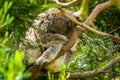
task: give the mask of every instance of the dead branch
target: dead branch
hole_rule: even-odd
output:
[[[90,27],[84,23],[91,24],[87,22],[82,23],[77,20],[76,19],[75,17],[67,12],[68,11],[63,8],[61,8],[62,11],[64,15],[68,18],[73,22],[78,25],[88,30],[97,34],[108,38],[113,40],[117,42],[120,42],[120,38],[116,37],[106,33],[102,32]],[[88,22],[90,20],[89,18]]]
[[[82,73],[77,72],[73,73],[70,73],[70,78],[83,78],[92,77],[104,72],[111,68],[113,65],[119,62],[120,62],[120,57],[116,57],[118,58],[114,58],[109,61],[106,65],[99,69],[91,71],[87,71]]]
[[[64,3],[58,1],[60,0],[51,0],[60,6],[61,6],[65,8],[70,7],[80,2],[80,0],[74,0],[70,2]]]

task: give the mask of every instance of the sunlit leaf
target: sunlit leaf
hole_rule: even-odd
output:
[[[2,24],[2,28],[3,27],[8,25],[13,21],[14,17],[13,17],[9,18],[9,19],[5,21],[6,22]]]
[[[112,0],[113,2],[118,8],[120,11],[120,0]]]
[[[5,2],[4,7],[4,15],[6,15],[8,8],[7,9],[8,5],[8,2]]]

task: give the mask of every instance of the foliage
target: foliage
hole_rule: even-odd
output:
[[[98,27],[95,27],[95,28],[104,32],[111,33],[109,34],[114,34],[117,33],[115,32],[120,33],[120,29],[118,28],[120,28],[119,23],[119,18],[117,17],[120,17],[120,15],[119,10],[115,7],[114,6],[105,10],[99,14],[94,22],[94,24]],[[94,0],[92,3],[90,0],[89,13],[87,14],[91,14],[90,13],[93,9],[93,7],[94,9],[96,5],[107,1],[109,0],[96,0],[98,1]]]
[[[66,71],[68,67],[64,65],[61,65],[61,71],[60,69],[59,79],[57,80],[67,80],[68,79],[70,74],[68,74],[70,73],[66,74]]]
[[[0,67],[0,80],[16,80],[24,78],[26,78],[30,75],[28,74],[23,74],[24,70],[25,70],[25,66],[22,61],[23,55],[23,53],[17,50],[14,52],[11,51],[11,47],[10,49],[7,45],[6,47],[6,44],[9,39],[8,34],[8,32],[6,32],[5,37],[3,41],[0,45],[0,64],[1,62]]]
[[[58,76],[57,80],[67,80],[69,78],[70,74],[71,73],[67,73],[66,75],[66,71],[69,67],[70,66],[61,65],[61,69],[59,73],[59,78]],[[53,74],[48,71],[48,80],[56,80],[54,74]]]
[[[86,71],[98,69],[102,67],[106,64],[107,64],[108,61],[114,57],[120,56],[120,52],[117,50],[118,49],[114,47],[117,46],[113,44],[115,43],[111,41],[99,36],[92,33],[89,33],[89,35],[84,34],[82,35],[84,36],[80,37],[80,41],[78,46],[77,47],[77,56],[76,54],[74,61],[73,59],[72,64],[70,68],[71,71],[81,72],[85,72]],[[117,71],[115,70],[119,68],[119,67],[115,65],[114,68],[111,69],[107,71],[105,71],[105,73],[100,75],[97,77],[88,78],[85,80],[89,79],[87,80],[100,80],[102,79],[109,80],[109,78],[113,78],[117,76],[119,76],[119,70]],[[119,66],[119,63],[118,64]]]
[[[81,72],[85,72],[86,71],[98,69],[104,66],[108,61],[114,57],[120,56],[120,44],[104,38],[95,34],[94,34],[90,32],[85,32],[87,33],[81,36],[83,37],[80,37],[79,44],[77,47],[77,54],[72,62],[72,64],[70,68],[71,71]],[[119,14],[119,10],[115,7],[113,7],[106,10],[99,14],[95,21],[94,22],[92,26],[94,28],[104,32],[107,32],[118,37],[120,37],[119,35],[120,33],[120,28],[119,17],[118,19],[120,12]],[[107,71],[102,74],[95,77],[89,78],[84,79],[86,80],[102,80],[100,79],[108,80],[115,79],[113,78],[119,77],[119,66],[118,68],[119,63],[115,65],[114,66],[113,68]],[[95,7],[97,5],[103,2],[108,1],[106,0],[92,0],[94,1],[90,1],[89,5],[88,14],[90,14]]]
[[[0,25],[1,23],[0,27],[1,29],[7,25],[8,25],[12,22],[13,18],[12,16],[11,18],[9,14],[7,14],[8,9],[11,7],[12,3],[11,1],[8,5],[8,1],[7,3],[6,1],[3,8],[1,8],[0,13]]]
[[[5,37],[0,36],[3,38],[0,38],[0,64],[1,62],[0,67],[0,80],[16,80],[23,77],[24,78],[25,78],[30,75],[27,74],[23,75],[23,72],[25,68],[25,66],[22,61],[23,53],[17,50],[14,52],[8,45],[9,40],[11,36],[11,34],[10,36],[7,30],[6,32],[4,29],[8,28],[10,24],[13,20],[14,18],[9,16],[11,15],[8,13],[8,11],[10,8],[12,4],[12,2],[9,2],[9,4],[6,0],[4,4],[2,8],[1,6],[0,13],[0,32],[2,32],[4,30],[5,32],[5,36],[4,34]]]

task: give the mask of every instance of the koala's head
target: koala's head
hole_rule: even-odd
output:
[[[40,29],[45,32],[55,33],[62,34],[66,34],[66,33],[69,27],[70,28],[72,26],[72,22],[62,14],[60,10],[56,8],[51,8],[53,9],[48,9],[50,10],[46,13],[40,13],[36,19],[35,20],[33,24],[34,26]]]
[[[33,24],[33,26],[38,27],[40,27],[44,20],[47,15],[46,13],[40,13],[34,21]]]

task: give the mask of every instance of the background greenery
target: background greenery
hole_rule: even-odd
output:
[[[33,20],[39,13],[44,11],[48,9],[49,8],[56,7],[57,5],[50,2],[51,1],[45,0],[0,0],[0,80],[15,80],[19,78],[26,79],[30,74],[23,74],[25,67],[25,66],[22,62],[23,53],[19,51],[18,50],[18,45],[20,42],[22,38],[24,38],[26,30],[30,27],[31,27]],[[100,68],[106,64],[111,58],[118,56],[120,56],[120,44],[107,39],[97,35],[86,30],[85,34],[82,35],[79,40],[80,41],[78,46],[77,47],[77,54],[71,64],[69,70],[73,71],[82,72],[90,70],[92,70]],[[120,12],[117,7],[112,7],[108,9],[99,14],[99,15],[94,22],[95,23],[91,26],[101,31],[120,37]],[[85,80],[102,80],[100,79],[106,80],[110,80],[120,76],[120,63],[119,63],[115,65],[109,70],[104,73],[94,77],[90,78],[86,78]],[[67,9],[74,11],[81,9],[82,6],[84,9],[82,12],[80,17],[81,17],[85,18],[83,20],[87,17],[97,4],[107,1],[108,0],[91,0],[93,1],[88,0],[87,2],[89,1],[88,7],[85,7],[85,4],[81,5],[79,4]],[[67,0],[70,1],[72,0]]]

